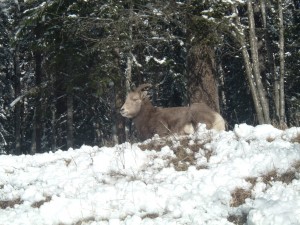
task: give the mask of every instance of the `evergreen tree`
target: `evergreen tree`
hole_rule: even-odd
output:
[[[191,102],[205,101],[216,110],[220,110],[228,122],[230,128],[236,123],[246,122],[250,124],[265,123],[283,124],[286,116],[288,126],[299,125],[299,48],[299,1],[272,2],[261,0],[257,4],[251,1],[244,2],[238,1],[184,1],[132,0],[116,1],[82,0],[24,1],[1,1],[0,4],[0,94],[0,152],[19,154],[42,152],[59,148],[77,147],[83,144],[96,145],[112,144],[124,142],[129,137],[125,135],[125,120],[119,113],[127,91],[134,86],[147,82],[153,84],[152,100],[154,105],[167,107],[185,105]]]

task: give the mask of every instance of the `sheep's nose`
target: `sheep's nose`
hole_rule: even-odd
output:
[[[126,113],[125,112],[125,108],[123,106],[120,110],[120,113],[123,117]]]

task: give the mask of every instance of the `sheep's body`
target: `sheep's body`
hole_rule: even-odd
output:
[[[141,110],[137,116],[132,119],[138,132],[138,135],[140,139],[144,140],[151,137],[155,134],[159,134],[159,136],[165,136],[171,133],[185,134],[184,128],[188,122],[187,117],[189,113],[189,109],[185,107],[165,108],[158,108],[154,107],[149,100],[143,102]]]
[[[218,113],[214,111],[208,106],[204,103],[195,103],[190,106],[190,107],[193,124],[195,127],[198,123],[202,123],[206,124],[207,129],[212,129],[220,131],[225,130],[225,122],[222,116]]]
[[[163,137],[172,133],[183,134],[189,134],[194,133],[198,123],[205,123],[208,129],[225,130],[225,123],[221,115],[211,109],[204,103],[197,103],[193,104],[189,107],[178,107],[166,108],[154,107],[148,98],[145,92],[141,90],[149,85],[142,85],[133,92],[129,93],[124,104],[121,109],[121,115],[128,118],[132,118],[138,133],[139,138],[143,140],[150,138],[155,134]]]

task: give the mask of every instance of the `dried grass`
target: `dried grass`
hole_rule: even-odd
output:
[[[31,207],[36,208],[40,208],[44,203],[49,202],[51,201],[52,197],[50,196],[45,196],[47,197],[43,200],[36,202],[31,205]]]
[[[242,225],[246,224],[247,220],[247,214],[244,214],[240,215],[229,215],[227,218],[228,221],[233,223],[237,225]]]
[[[278,176],[277,172],[274,168],[274,170],[272,170],[268,172],[267,173],[262,175],[262,179],[263,183],[268,184],[270,184],[270,182],[275,181],[276,181],[276,180]]]
[[[181,146],[179,146],[175,151],[176,158],[173,158],[171,161],[174,166],[175,170],[178,171],[186,171],[190,165],[194,165],[196,162],[195,155],[192,151],[192,153],[188,153],[187,149],[185,147]]]
[[[70,159],[64,159],[66,167],[67,166],[68,167],[72,160]]]
[[[82,220],[75,223],[74,225],[77,225],[90,224],[89,222],[96,221],[94,217],[90,217],[86,218]]]
[[[79,225],[90,224],[90,222],[92,222],[96,221],[94,217],[88,217],[83,219],[79,221],[78,220],[75,224],[74,222],[73,225]],[[57,224],[60,225],[66,225],[68,224],[62,223]]]
[[[16,205],[24,204],[23,203],[24,201],[19,198],[16,199],[7,201],[3,200],[5,201],[0,201],[0,207],[1,209],[5,209],[9,207],[12,208]]]
[[[288,184],[292,183],[293,180],[296,179],[296,173],[300,171],[300,162],[297,163],[292,165],[294,165],[289,170],[281,174],[279,174],[276,170],[272,170],[262,176],[262,181],[266,184],[268,185],[269,184],[272,182],[280,181],[281,182]]]
[[[236,188],[231,194],[232,199],[231,200],[230,206],[233,207],[237,207],[245,203],[245,201],[247,198],[251,198],[251,190],[247,190],[242,188]]]
[[[142,150],[152,150],[159,151],[165,146],[169,146],[171,150],[173,150],[174,153],[176,157],[171,159],[169,162],[173,164],[176,171],[186,171],[190,165],[196,165],[196,161],[195,154],[200,151],[199,150],[204,148],[204,145],[210,141],[211,141],[211,139],[204,142],[200,142],[191,141],[191,138],[187,136],[183,136],[179,137],[168,137],[157,140],[152,140],[147,143],[140,144],[139,147]],[[212,151],[207,151],[205,152],[205,156],[208,162],[212,155]],[[200,167],[202,166],[198,166],[197,169],[207,168],[206,166]]]
[[[300,172],[300,160],[296,161],[295,161],[292,166],[292,168],[293,168],[297,171],[295,172]]]
[[[257,181],[257,178],[255,177],[248,177],[244,179],[246,180],[246,181],[250,183],[251,183],[252,187],[252,188],[256,185]]]
[[[172,142],[169,140],[161,138],[162,139],[156,140],[151,140],[150,142],[141,144],[138,146],[142,151],[149,150],[154,150],[159,152],[164,146],[168,146],[170,147],[172,146]]]
[[[149,213],[141,217],[143,219],[147,218],[152,219],[158,218],[160,215],[156,213]]]
[[[293,180],[296,179],[296,175],[295,171],[288,171],[284,173],[279,176],[279,181],[283,182],[284,183],[288,184],[292,183]]]
[[[294,163],[293,164],[289,170],[281,174],[278,173],[275,169],[270,171],[266,173],[261,176],[262,180],[265,184],[269,185],[272,183],[270,182],[280,181],[284,183],[289,184],[295,179],[296,179],[296,173],[300,173],[300,160],[299,160]],[[232,199],[231,200],[230,206],[233,207],[238,207],[244,204],[246,199],[252,197],[251,192],[258,180],[257,177],[248,177],[244,179],[251,184],[251,186],[249,190],[248,190],[241,188],[236,188],[231,194]],[[239,225],[243,225],[247,223],[247,214],[243,213],[242,215],[229,215],[227,218],[228,221],[233,223],[234,224]]]

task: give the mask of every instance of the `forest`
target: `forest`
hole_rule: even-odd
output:
[[[282,129],[300,125],[300,0],[294,0],[163,0],[8,0],[0,0],[0,154],[32,154],[78,147],[85,145],[107,146],[128,141],[136,141],[136,136],[131,122],[120,115],[119,111],[129,90],[143,83],[151,83],[153,87],[149,94],[155,106],[169,107],[187,105],[194,102],[204,101],[212,108],[220,112],[227,122],[229,131],[236,123],[246,123],[252,125],[269,124]]]

